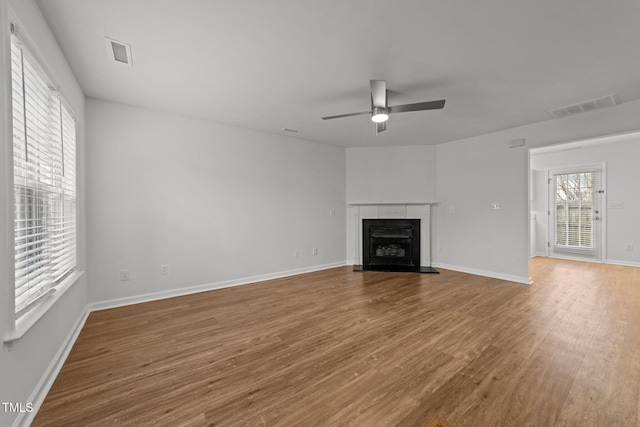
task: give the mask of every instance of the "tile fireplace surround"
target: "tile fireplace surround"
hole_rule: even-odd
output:
[[[349,241],[347,246],[354,249],[353,257],[354,265],[362,265],[363,260],[362,235],[362,219],[421,219],[420,248],[420,262],[423,267],[431,267],[431,242],[430,238],[431,230],[431,206],[436,203],[408,203],[404,204],[398,203],[389,204],[385,203],[351,203],[348,205],[349,215],[349,221],[351,221],[351,230],[347,237]]]

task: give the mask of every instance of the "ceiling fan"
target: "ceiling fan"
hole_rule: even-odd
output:
[[[362,112],[351,113],[324,117],[321,119],[326,120],[361,115],[371,114],[371,119],[375,124],[376,135],[381,132],[386,130],[386,122],[389,118],[389,114],[396,113],[438,109],[442,109],[445,104],[445,100],[441,100],[393,106],[387,106],[387,96],[386,81],[382,80],[370,80],[371,92],[371,110]]]

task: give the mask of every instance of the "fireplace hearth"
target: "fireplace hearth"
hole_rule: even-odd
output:
[[[420,266],[420,225],[420,219],[411,219],[404,218],[400,219],[362,219],[363,255],[362,270],[420,272],[438,272],[431,268]]]

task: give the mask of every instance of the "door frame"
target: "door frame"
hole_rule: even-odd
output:
[[[546,169],[547,183],[547,211],[548,215],[547,220],[547,244],[545,250],[546,257],[549,257],[578,260],[592,262],[605,263],[607,258],[606,230],[607,218],[607,205],[606,166],[606,162],[602,162],[564,167],[557,167]],[[601,173],[601,189],[604,191],[601,195],[601,209],[600,214],[601,218],[600,231],[600,257],[591,259],[568,255],[557,256],[559,254],[552,254],[551,247],[552,231],[556,224],[551,224],[552,220],[550,213],[552,208],[551,203],[552,192],[551,185],[553,180],[553,176],[559,173],[572,173],[583,172],[586,170],[595,168],[600,169]]]

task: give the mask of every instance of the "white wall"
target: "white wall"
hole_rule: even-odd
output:
[[[436,146],[400,146],[398,147],[380,147],[346,148],[346,186],[347,202],[353,204],[367,203],[372,204],[395,203],[401,204],[410,203],[429,203],[435,201],[436,195]],[[347,262],[353,265],[356,237],[352,217],[356,213],[352,207],[346,212],[350,219],[347,222]]]
[[[347,202],[352,203],[418,203],[435,200],[436,191],[436,146],[402,146],[393,147],[348,148],[346,152],[347,174]]]
[[[546,233],[546,225],[548,217],[547,211],[548,207],[547,198],[547,187],[546,183],[547,175],[545,171],[532,169],[530,176],[530,208],[532,220],[531,223],[531,249],[530,256],[546,256],[546,244],[547,240]],[[530,165],[534,159],[531,156]],[[541,224],[545,225],[542,228]]]
[[[499,137],[472,139],[437,146],[438,205],[435,209],[435,242],[433,246],[436,266],[519,281],[526,281],[528,252],[528,225],[520,214],[527,206],[528,197],[527,186],[527,150],[522,148],[508,148],[508,142]],[[491,209],[492,203],[500,203],[501,209]]]
[[[9,166],[12,162],[10,130],[11,125],[10,106],[10,74],[4,71],[9,70],[10,48],[9,16],[20,24],[21,35],[30,38],[37,48],[36,54],[45,65],[79,119],[78,142],[79,183],[78,187],[79,209],[79,269],[84,270],[86,263],[85,251],[84,172],[83,162],[84,150],[84,96],[64,57],[44,20],[34,0],[0,0],[0,39],[2,46],[2,85],[0,92],[2,100],[2,149],[0,153],[0,164],[2,168],[0,179],[0,238],[2,244],[0,251],[0,331],[4,336],[10,328],[13,311],[9,305],[8,284],[13,282],[12,268],[13,247],[9,237],[13,232],[13,209],[11,193]],[[39,383],[48,381],[49,368],[57,353],[62,347],[80,316],[87,302],[87,288],[86,277],[82,277],[78,282],[59,298],[46,314],[18,341],[10,348],[4,344],[0,350],[0,402],[27,403],[45,397],[33,393],[39,389]],[[6,413],[0,408],[0,426],[10,425],[17,419],[16,414]]]
[[[342,148],[273,135],[88,98],[87,103],[88,230],[89,242],[90,297],[92,301],[102,301],[182,289],[194,286],[227,283],[258,276],[283,274],[345,263],[345,154]],[[119,270],[130,269],[130,282],[119,281]],[[169,275],[160,275],[160,265],[169,265]],[[311,255],[314,247],[318,247],[318,256]],[[292,256],[297,248],[300,258]],[[332,208],[336,216],[329,216]]]
[[[533,193],[538,197],[532,202],[532,212],[536,206],[538,212],[536,226],[538,230],[536,242],[536,253],[544,253],[547,240],[548,225],[546,213],[548,206],[546,178],[548,170],[602,163],[606,163],[606,194],[607,208],[603,219],[606,229],[606,238],[605,245],[607,262],[640,266],[640,228],[637,224],[637,220],[640,216],[640,199],[637,187],[640,182],[640,170],[638,163],[640,156],[640,135],[636,135],[633,140],[619,143],[610,143],[565,151],[531,155],[531,168],[536,171],[537,180],[533,185],[540,190]],[[622,208],[611,208],[612,204],[616,205],[622,202]],[[629,243],[635,247],[633,251],[626,250]]]
[[[636,130],[640,128],[640,101],[633,101],[614,107],[557,120],[550,120],[444,144],[437,146],[437,198],[441,203],[435,207],[432,217],[436,242],[433,255],[436,261],[433,265],[524,282],[528,280],[527,260],[529,256],[529,222],[528,178],[529,172],[527,148],[549,145]],[[508,141],[525,137],[527,147],[508,149]],[[488,208],[493,201],[502,203],[502,210],[493,211]],[[449,213],[449,206],[454,206],[454,213]]]

